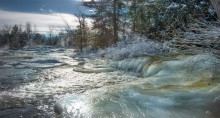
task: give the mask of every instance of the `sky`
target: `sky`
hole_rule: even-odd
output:
[[[54,28],[57,31],[61,29],[64,29],[65,25],[65,24],[63,20],[64,18],[72,28],[75,28],[78,23],[77,22],[77,18],[73,15],[79,13],[79,11],[84,13],[89,14],[89,9],[81,6],[81,0],[0,0],[0,27],[1,29],[4,25],[8,25],[21,24],[24,26],[27,22],[31,22],[32,26],[36,26],[36,30],[40,33],[47,33],[49,30],[49,26]],[[89,24],[91,21],[89,18],[88,20]]]

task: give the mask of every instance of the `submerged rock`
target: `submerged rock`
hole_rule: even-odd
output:
[[[42,59],[44,60],[40,59],[36,59],[38,60],[25,61],[21,61],[21,62],[25,67],[40,68],[50,68],[59,66],[64,65],[64,63],[59,61],[55,59]]]
[[[45,64],[50,63],[62,63],[57,60],[52,59],[48,59],[46,60],[37,60],[30,63],[34,63]]]

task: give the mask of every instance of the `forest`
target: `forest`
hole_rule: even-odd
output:
[[[218,3],[214,0],[195,0],[191,1],[183,0],[175,1],[177,0],[145,0],[147,1],[139,0],[132,1],[124,0],[104,0],[96,1],[92,0],[90,1],[82,2],[81,5],[91,9],[92,13],[90,14],[85,14],[81,12],[73,14],[78,18],[78,25],[76,28],[72,28],[64,18],[62,18],[64,23],[66,24],[66,29],[56,33],[54,27],[48,26],[49,30],[46,34],[42,34],[36,31],[36,25],[33,26],[30,22],[27,22],[24,27],[20,24],[16,24],[12,26],[8,25],[2,26],[1,31],[0,38],[1,46],[6,46],[10,49],[21,49],[25,46],[32,45],[49,45],[59,47],[65,46],[66,47],[73,47],[81,52],[85,48],[91,47],[89,49],[95,50],[102,48],[106,48],[111,46],[115,46],[119,42],[128,42],[129,38],[136,35],[158,42],[163,42],[168,41],[179,38],[178,33],[186,32],[190,30],[191,26],[190,25],[196,24],[209,26],[213,21],[218,22],[219,10]],[[92,26],[88,26],[87,19],[92,19]]]

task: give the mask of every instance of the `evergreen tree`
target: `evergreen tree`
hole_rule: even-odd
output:
[[[95,14],[91,15],[90,17],[94,19],[93,26],[93,30],[96,30],[96,36],[99,43],[98,44],[99,46],[104,47],[114,44],[118,41],[118,36],[120,20],[120,6],[122,2],[119,0],[101,0],[94,2],[95,1],[88,2],[84,2],[83,5],[91,8],[95,9]]]
[[[19,40],[19,33],[18,35],[19,31],[18,33],[19,29],[17,24],[15,24],[12,28],[9,41],[9,48],[12,49],[18,49],[19,47],[18,38]]]

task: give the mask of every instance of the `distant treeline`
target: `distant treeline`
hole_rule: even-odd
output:
[[[52,28],[48,28],[51,30],[47,33],[49,34],[41,34],[33,30],[31,23],[27,22],[25,26],[16,24],[12,26],[8,25],[5,25],[1,28],[0,33],[0,47],[7,47],[10,49],[14,50],[21,49],[25,46],[27,45],[29,46],[42,45],[61,46],[61,41],[67,35],[63,35],[65,34],[61,32],[58,34],[54,34]]]

